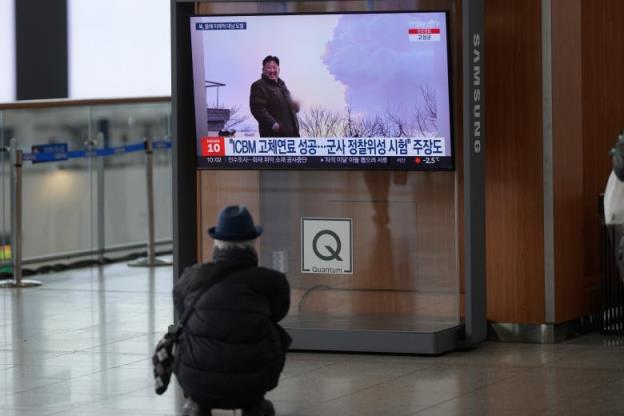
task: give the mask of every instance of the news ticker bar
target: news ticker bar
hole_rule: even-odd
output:
[[[81,150],[69,151],[66,143],[39,145],[32,145],[32,153],[26,153],[22,156],[24,161],[30,161],[33,163],[40,163],[60,161],[71,159],[94,157],[106,157],[136,152],[145,151],[146,147],[146,142],[139,142],[137,143],[122,146],[85,150]],[[152,142],[153,149],[168,149],[172,147],[172,142],[168,140],[162,140]]]
[[[328,169],[347,170],[411,170],[415,171],[454,170],[454,161],[452,156],[399,157],[395,156],[388,157],[362,156],[240,156],[218,156],[204,157],[200,156],[197,161],[197,168],[201,170],[222,169],[269,169],[324,170]]]
[[[203,157],[303,157],[311,156],[344,157],[364,156],[369,157],[451,157],[446,148],[445,139],[440,137],[407,137],[391,138],[387,137],[355,138],[334,137],[330,138],[267,138],[245,137],[240,138],[216,136],[216,137],[205,136],[200,138],[199,155]]]

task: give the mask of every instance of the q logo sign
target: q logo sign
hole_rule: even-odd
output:
[[[319,259],[327,261],[334,260],[338,260],[342,261],[340,254],[342,243],[340,238],[334,231],[330,230],[322,230],[317,233],[313,239],[312,246],[313,252]],[[319,242],[320,238],[327,235],[332,238],[335,244],[331,245],[325,245],[324,247],[328,254],[326,255],[321,253],[319,249]]]
[[[303,218],[301,227],[302,233],[302,273],[331,274],[353,274],[352,261],[353,257],[352,246],[352,220],[336,218]]]

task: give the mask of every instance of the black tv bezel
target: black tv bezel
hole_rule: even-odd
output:
[[[454,95],[454,87],[452,78],[453,70],[451,35],[450,11],[445,9],[419,10],[408,10],[394,9],[396,10],[368,11],[328,12],[256,13],[199,14],[193,13],[187,16],[186,28],[189,40],[192,32],[191,19],[199,17],[246,17],[269,16],[334,15],[368,15],[391,14],[412,14],[439,13],[444,14],[446,29],[447,79],[449,93],[448,97],[451,155],[444,157],[450,159],[450,166],[438,167],[423,164],[419,169],[401,167],[397,168],[384,166],[374,166],[364,167],[352,165],[337,167],[294,167],[290,165],[282,167],[261,165],[229,166],[202,166],[199,154],[197,130],[194,126],[195,157],[196,171],[248,171],[253,170],[272,171],[384,171],[419,172],[451,172],[456,171],[456,148],[455,119],[454,105],[457,98]],[[194,78],[191,82],[193,119],[196,124],[195,109],[195,91]],[[190,62],[186,62],[193,73],[194,71],[192,59],[193,53],[190,41],[188,46]]]

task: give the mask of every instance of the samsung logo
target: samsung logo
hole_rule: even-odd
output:
[[[215,23],[196,23],[196,30],[247,30],[246,22],[217,22]]]
[[[473,39],[473,141],[473,149],[476,154],[481,153],[481,74],[481,64],[480,41],[480,34],[474,34]]]

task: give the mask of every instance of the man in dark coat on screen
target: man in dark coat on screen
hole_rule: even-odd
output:
[[[213,262],[198,264],[187,269],[176,283],[173,292],[175,308],[178,316],[182,316],[196,296],[200,296],[184,328],[175,352],[174,374],[189,399],[184,407],[185,415],[211,415],[211,409],[243,409],[243,416],[271,416],[275,414],[272,403],[264,398],[266,392],[276,387],[285,362],[285,354],[292,339],[277,323],[287,315],[290,303],[290,290],[285,274],[259,266],[254,241],[262,232],[262,227],[254,225],[252,217],[244,206],[228,206],[219,215],[217,226],[210,228],[209,235],[215,240]],[[205,290],[207,284],[213,285]]]
[[[269,55],[263,59],[262,77],[252,84],[250,94],[250,111],[259,124],[259,133],[261,137],[300,137],[299,130],[299,122],[297,116],[299,109],[299,103],[292,99],[291,95],[283,80],[279,78],[280,70],[280,62],[278,57]]]

